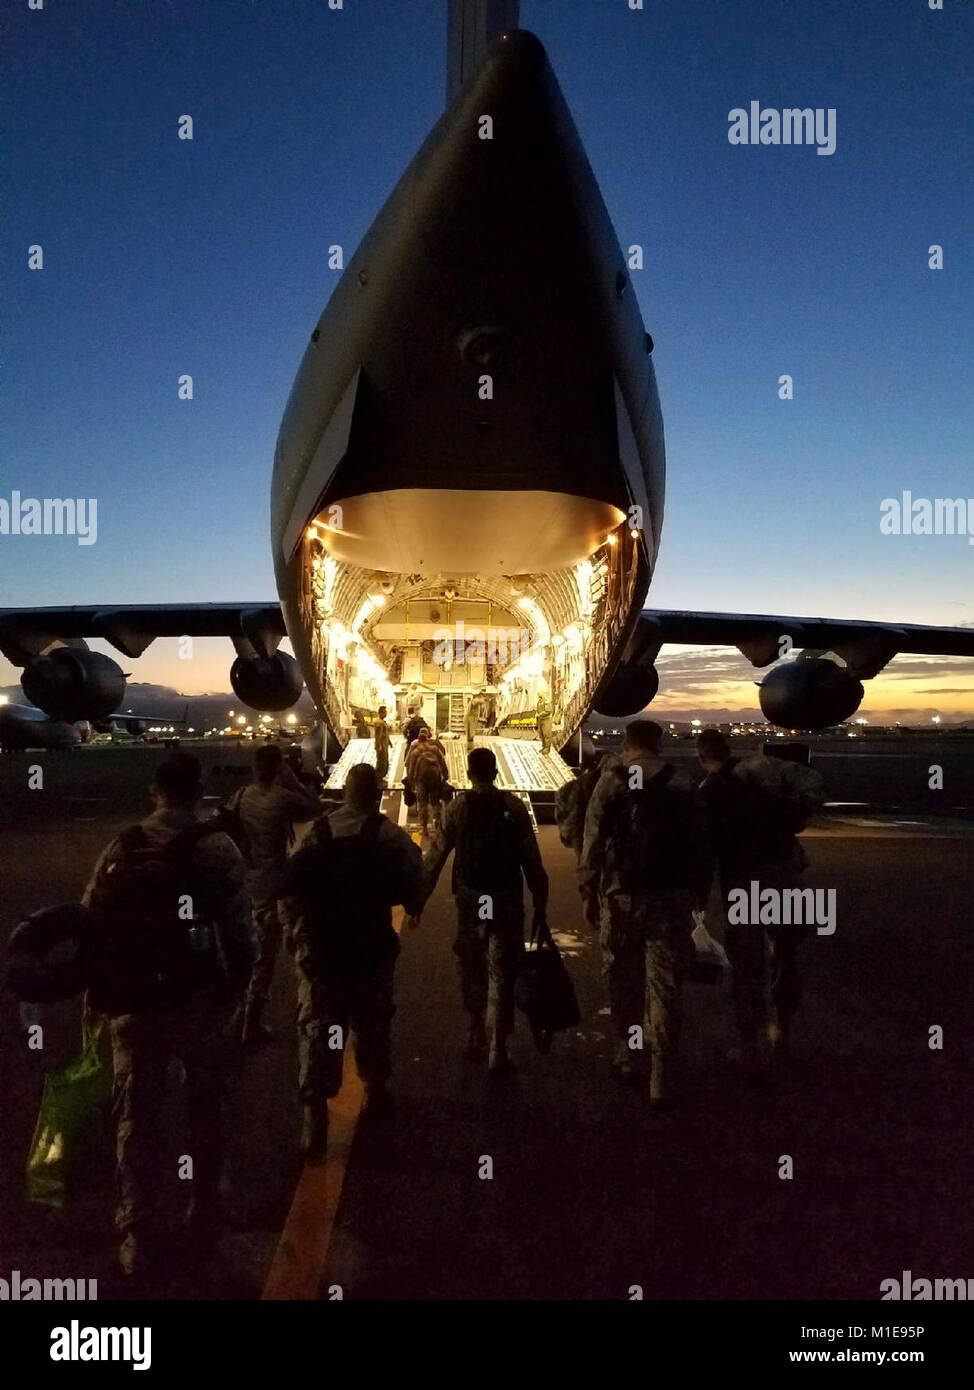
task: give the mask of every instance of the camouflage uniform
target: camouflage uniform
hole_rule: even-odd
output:
[[[277,903],[281,877],[286,862],[291,823],[310,820],[321,808],[311,792],[290,789],[276,780],[268,784],[256,781],[235,794],[230,803],[239,813],[246,835],[248,863],[247,884],[252,903],[257,954],[245,1002],[245,1021],[256,1024],[267,998],[283,934]]]
[[[747,892],[751,881],[779,890],[801,887],[808,860],[800,843],[787,824],[789,799],[793,800],[799,824],[822,798],[822,781],[817,773],[777,759],[763,758],[729,759],[700,784],[708,809],[717,854],[718,876],[725,917],[729,894],[738,887]],[[772,1010],[777,1021],[790,1021],[800,1001],[801,985],[797,962],[797,947],[808,934],[808,927],[798,924],[781,926],[728,922],[725,926],[725,944],[732,971],[732,989],[737,1025],[743,1039],[751,1040],[767,1025]]]
[[[131,1233],[138,1243],[158,1244],[165,1235],[165,1224],[159,1201],[167,1186],[164,1165],[170,1157],[159,1123],[164,1102],[169,1061],[175,1057],[181,1062],[185,1076],[185,1101],[188,1131],[186,1152],[192,1156],[191,1214],[200,1221],[215,1212],[224,1150],[223,1115],[224,1079],[229,1049],[227,1035],[228,1011],[204,1002],[176,1011],[121,1015],[110,1020],[114,1075],[113,1111],[116,1127],[117,1186],[116,1225],[123,1237]]]
[[[703,808],[688,782],[675,775],[667,788],[685,817],[688,865],[686,885],[653,890],[651,872],[647,873],[645,890],[635,894],[631,887],[631,866],[622,861],[623,848],[614,841],[612,825],[619,799],[630,793],[625,768],[642,766],[644,787],[663,766],[657,759],[636,756],[623,764],[621,758],[607,759],[587,807],[578,881],[590,922],[597,917],[602,955],[602,972],[607,986],[613,1027],[618,1043],[628,1043],[633,1026],[642,1027],[652,1056],[663,1057],[672,1054],[678,1043],[681,1015],[679,973],[690,957],[691,910],[709,884],[712,870],[709,833]]]
[[[541,743],[541,753],[546,755],[550,752],[553,734],[553,725],[554,711],[549,708],[544,697],[539,697],[537,709],[537,726]]]
[[[577,862],[580,858],[583,846],[585,816],[588,803],[600,775],[600,767],[582,768],[574,779],[558,788],[555,798],[555,813],[561,842],[573,851]]]
[[[288,896],[279,902],[289,935],[297,973],[298,1005],[299,1094],[306,1107],[335,1096],[342,1086],[345,1043],[354,1035],[357,1069],[367,1089],[384,1085],[391,1073],[391,1023],[394,1013],[393,991],[395,964],[401,947],[391,922],[391,905],[384,910],[389,946],[382,960],[365,975],[346,975],[322,967],[313,922],[313,904]],[[383,876],[390,884],[393,898],[413,914],[421,910],[423,898],[422,857],[409,835],[383,816],[375,849]],[[345,803],[327,817],[330,833],[337,839],[359,833],[369,813]],[[330,1029],[340,1027],[343,1047],[329,1047]],[[318,831],[313,824],[302,847],[313,851]]]
[[[374,738],[376,762],[376,774],[381,783],[386,780],[389,768],[390,744],[390,734],[388,726],[384,719],[378,719],[374,727]]]
[[[427,739],[413,742],[406,764],[406,774],[416,798],[416,806],[424,832],[431,812],[434,826],[438,823],[444,783],[448,780],[448,770],[442,746],[438,741]]]
[[[428,896],[432,892],[449,855],[456,850],[453,868],[453,890],[457,911],[457,933],[453,947],[458,960],[463,1006],[475,1023],[485,1023],[488,1038],[504,1038],[514,1029],[514,985],[523,949],[524,916],[522,874],[531,892],[536,915],[545,911],[549,885],[530,817],[523,803],[510,793],[475,789],[459,794],[446,808],[436,836],[424,860]],[[492,920],[481,920],[481,899],[486,890],[473,885],[463,851],[463,825],[470,799],[484,795],[501,796],[505,810],[512,818],[520,866],[515,883],[490,889]]]
[[[121,1234],[152,1244],[163,1236],[165,1223],[160,1200],[165,1188],[162,1167],[167,1158],[165,1135],[161,1133],[167,1068],[172,1057],[182,1062],[189,1133],[188,1151],[194,1161],[191,1213],[201,1223],[213,1217],[223,1156],[222,1109],[229,1006],[203,993],[176,1009],[117,1016],[110,1019],[114,1074],[114,1116],[116,1124],[117,1188],[116,1223]],[[226,944],[244,968],[254,958],[242,857],[230,837],[215,832],[201,840],[193,858],[207,884],[207,897]],[[190,810],[161,808],[141,824],[150,843],[164,844],[198,819]],[[83,899],[89,903],[100,875],[118,852],[116,840],[99,856]]]
[[[682,1015],[678,975],[688,958],[687,942],[694,899],[692,892],[668,892],[654,895],[651,901],[639,905],[627,894],[608,892],[599,899],[599,935],[602,958],[602,972],[607,985],[612,1023],[617,1039],[628,1043],[633,1025],[644,1027],[648,1049],[653,1055],[671,1052],[678,1044]]]
[[[421,715],[415,713],[409,717],[404,725],[403,730],[406,740],[407,748],[412,745],[421,729],[426,727],[425,722]]]
[[[789,1022],[800,1004],[801,984],[797,958],[798,945],[808,936],[810,928],[803,924],[773,925],[727,923],[724,942],[732,971],[732,989],[737,1025],[742,1037],[749,1040],[767,1025],[773,1014],[776,1022]],[[737,885],[747,890],[752,877],[763,888],[781,889],[802,887],[807,859],[800,844],[795,839],[793,849],[775,860],[755,863],[748,882]],[[728,885],[723,897],[725,913],[728,894],[734,885]]]
[[[480,728],[480,719],[483,707],[483,703],[479,696],[473,696],[467,707],[464,720],[465,728],[466,745],[468,753],[475,745],[475,740]]]

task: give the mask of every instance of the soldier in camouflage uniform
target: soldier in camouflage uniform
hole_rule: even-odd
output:
[[[448,780],[449,772],[442,743],[430,736],[429,731],[422,728],[411,746],[405,765],[405,774],[415,795],[422,836],[426,838],[431,818],[434,828],[439,823],[444,785]]]
[[[244,1005],[241,1035],[243,1044],[261,1043],[274,1036],[261,1020],[282,939],[282,925],[278,914],[277,897],[286,860],[292,823],[308,821],[320,813],[321,804],[314,792],[302,785],[284,759],[280,746],[270,744],[259,747],[254,756],[255,774],[253,783],[234,794],[227,806],[238,815],[242,826],[247,866],[247,883],[252,901],[257,954]]]
[[[182,1062],[189,1133],[188,1149],[194,1165],[189,1221],[198,1248],[212,1241],[216,1229],[218,1185],[223,1159],[222,1108],[230,1001],[223,992],[203,989],[177,1006],[159,1010],[114,1013],[109,1004],[90,999],[91,1006],[109,1011],[114,1073],[117,1167],[116,1223],[122,1238],[119,1258],[126,1275],[152,1274],[167,1246],[166,1224],[160,1201],[165,1188],[161,1167],[167,1150],[161,1129],[168,1064],[174,1056]],[[201,838],[191,857],[205,888],[206,902],[194,904],[217,928],[230,973],[227,984],[242,990],[254,955],[243,859],[228,835],[214,831]],[[140,826],[148,846],[163,846],[195,824],[201,790],[200,765],[193,756],[180,752],[159,767],[152,790],[156,810]],[[117,837],[99,857],[83,897],[96,911],[110,900],[112,872],[124,851]]]
[[[366,1089],[366,1113],[378,1113],[390,1103],[386,1087],[391,1073],[391,1022],[394,1014],[393,985],[399,942],[391,921],[391,906],[401,903],[412,915],[421,911],[424,893],[422,856],[410,836],[378,811],[381,790],[373,767],[359,763],[348,772],[341,806],[312,825],[301,847],[291,859],[280,907],[289,935],[298,981],[299,1092],[304,1107],[303,1146],[309,1161],[321,1160],[327,1148],[328,1102],[341,1089],[346,1040],[354,1035],[357,1068]],[[325,937],[337,929],[349,949],[330,950]],[[322,908],[330,907],[332,921],[323,926]],[[356,939],[368,943],[368,950],[354,950]]]
[[[543,755],[547,755],[552,748],[554,711],[549,705],[545,696],[540,693],[537,700],[537,708],[536,712],[537,726],[541,744],[540,751]]]
[[[589,801],[600,776],[602,758],[588,755],[573,780],[558,788],[555,798],[555,815],[561,842],[574,851],[576,862],[580,859],[583,847],[585,815]]]
[[[640,1049],[629,1045],[644,1036],[651,1059],[650,1099],[660,1105],[670,1097],[672,1062],[680,1031],[680,974],[690,955],[691,911],[709,889],[712,873],[710,839],[704,808],[692,787],[661,760],[662,730],[654,721],[638,720],[629,724],[621,755],[605,764],[586,811],[583,847],[579,867],[579,885],[589,923],[599,931],[612,1023],[617,1041],[614,1063],[625,1079],[635,1078],[634,1061]]]
[[[385,783],[388,773],[391,741],[389,728],[386,721],[387,707],[381,706],[378,711],[378,718],[374,728],[375,761],[376,774],[380,784]]]
[[[802,887],[808,860],[797,834],[824,799],[822,777],[806,766],[780,757],[733,758],[726,740],[717,729],[706,729],[698,737],[696,750],[706,776],[700,787],[708,810],[717,857],[718,879],[725,919],[729,895],[737,888],[747,892],[752,881],[780,891]],[[802,995],[797,949],[810,932],[808,926],[726,922],[725,944],[732,971],[732,991],[741,1045],[729,1052],[729,1059],[740,1064],[749,1075],[762,1070],[760,1039],[765,1036],[776,1059],[789,1061],[792,1023]]]
[[[476,738],[480,731],[480,725],[485,709],[486,701],[485,692],[478,692],[471,697],[466,709],[464,719],[466,746],[468,754],[475,745]]]
[[[494,788],[497,771],[495,755],[488,748],[475,748],[468,757],[468,774],[473,788],[456,796],[444,812],[434,841],[424,860],[429,896],[448,858],[454,850],[453,890],[457,908],[457,932],[454,949],[459,961],[462,1000],[471,1020],[467,1043],[468,1055],[480,1055],[489,1043],[488,1067],[496,1074],[509,1066],[505,1042],[514,1025],[514,985],[523,949],[524,912],[522,875],[527,882],[533,898],[535,930],[544,923],[549,885],[528,811],[518,797]]]

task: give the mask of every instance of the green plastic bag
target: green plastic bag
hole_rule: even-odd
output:
[[[113,1075],[112,1067],[102,1062],[99,1045],[105,1020],[98,1015],[93,1021],[86,1016],[82,1024],[82,1048],[79,1056],[63,1068],[46,1074],[38,1119],[31,1143],[26,1172],[27,1195],[29,1199],[61,1209],[69,1202],[94,1164],[102,1165],[109,1128]]]

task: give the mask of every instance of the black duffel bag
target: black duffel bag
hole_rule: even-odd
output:
[[[546,1052],[550,1049],[554,1032],[578,1026],[581,1017],[572,982],[546,921],[538,932],[533,949],[524,950],[515,986],[515,1003],[527,1017],[535,1044],[539,1051]]]

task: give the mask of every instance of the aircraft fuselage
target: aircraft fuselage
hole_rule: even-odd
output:
[[[539,41],[516,31],[500,40],[436,126],[367,233],[314,329],[286,408],[277,445],[272,496],[272,532],[277,579],[288,633],[319,711],[341,739],[383,703],[393,710],[418,700],[441,716],[447,701],[487,692],[498,728],[511,731],[544,701],[557,708],[564,742],[612,680],[650,585],[663,518],[664,462],[662,423],[648,343],[623,256],[573,123]]]

